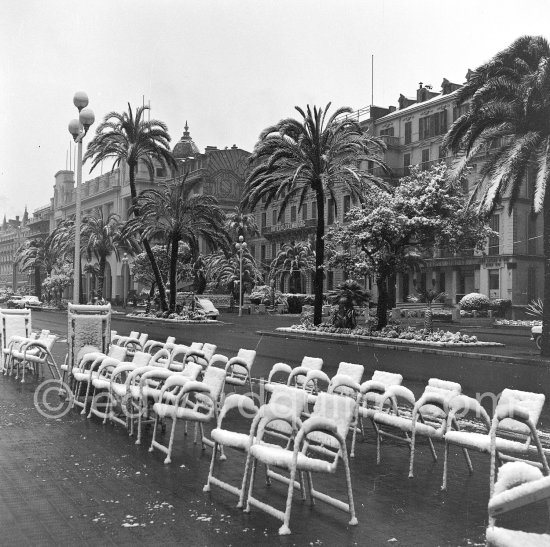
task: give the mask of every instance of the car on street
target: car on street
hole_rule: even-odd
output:
[[[29,295],[23,296],[13,296],[8,302],[8,307],[22,309],[26,308],[35,309],[42,309],[42,303],[37,296]]]
[[[536,325],[531,328],[531,340],[533,340],[540,351],[541,348],[542,326],[543,325]]]

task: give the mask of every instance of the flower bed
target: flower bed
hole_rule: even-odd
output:
[[[173,313],[166,316],[161,313],[150,312],[149,314],[143,313],[130,313],[126,315],[127,317],[141,319],[165,321],[169,321],[181,323],[190,323],[194,324],[201,323],[218,323],[218,321],[210,319],[203,315],[198,315],[194,317],[186,314],[179,314]]]
[[[402,328],[397,326],[389,326],[379,331],[371,331],[365,328],[347,329],[323,325],[317,326],[300,324],[289,327],[282,327],[277,329],[278,331],[302,333],[343,338],[348,338],[383,341],[387,340],[392,342],[442,347],[473,346],[504,346],[500,343],[479,341],[476,336],[471,336],[458,332],[454,333],[449,331],[437,330],[430,333],[423,329],[417,329],[413,327]]]
[[[538,326],[542,325],[542,321],[538,320],[496,320],[495,323],[496,326],[518,326],[529,327]]]

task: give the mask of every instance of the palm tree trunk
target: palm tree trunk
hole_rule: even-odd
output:
[[[105,257],[101,257],[99,264],[98,278],[97,295],[98,299],[103,299],[103,290],[105,277],[106,259]]]
[[[543,323],[541,345],[541,354],[545,356],[550,356],[550,191],[548,188],[545,194],[543,211],[544,217],[543,239],[544,255],[545,260],[544,265],[544,287],[543,310]]]
[[[377,326],[377,330],[381,330],[383,328],[387,325],[388,293],[387,284],[387,274],[379,274],[376,279],[376,281],[378,292],[377,315],[378,322]]]
[[[167,302],[165,286],[163,281],[161,273],[147,238],[144,237],[142,240],[145,251],[150,261],[155,278],[159,291],[159,295],[162,311],[166,311],[168,307]],[[138,218],[140,215],[139,210],[136,206],[137,197],[137,193],[135,185],[135,168],[138,166],[129,164],[129,180],[132,202],[133,207],[134,205],[134,215]]]
[[[154,296],[156,282],[153,282],[150,289],[147,301],[145,312],[147,315],[150,311],[151,307],[151,301]]]
[[[319,325],[322,321],[323,289],[324,267],[324,232],[325,228],[324,209],[324,194],[322,189],[317,189],[316,193],[317,209],[317,223],[315,249],[316,249],[316,266],[314,280],[314,325]],[[318,187],[322,183],[318,181]]]
[[[175,236],[170,243],[171,247],[170,251],[170,268],[169,275],[170,289],[169,310],[171,313],[175,313],[176,303],[176,295],[177,291],[176,282],[177,265],[178,253],[178,240]]]
[[[40,301],[41,297],[41,285],[40,266],[36,266],[34,269],[34,276],[35,290],[35,294]]]

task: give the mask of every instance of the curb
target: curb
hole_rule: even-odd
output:
[[[497,362],[534,366],[539,367],[543,366],[550,367],[550,362],[542,359],[517,357],[460,351],[455,351],[448,349],[441,349],[433,347],[422,347],[411,345],[406,345],[406,343],[396,344],[391,344],[359,339],[348,339],[332,337],[326,337],[316,336],[312,334],[300,334],[292,332],[256,331],[259,335],[275,337],[314,340],[319,342],[343,345],[356,345],[398,351],[406,351],[416,353],[434,354],[439,355],[461,357],[469,359],[483,360]]]

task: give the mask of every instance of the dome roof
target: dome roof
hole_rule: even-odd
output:
[[[174,146],[173,151],[173,156],[177,159],[185,159],[190,157],[194,157],[201,152],[200,151],[192,139],[188,130],[189,128],[186,120],[185,130],[181,138],[178,143]]]

